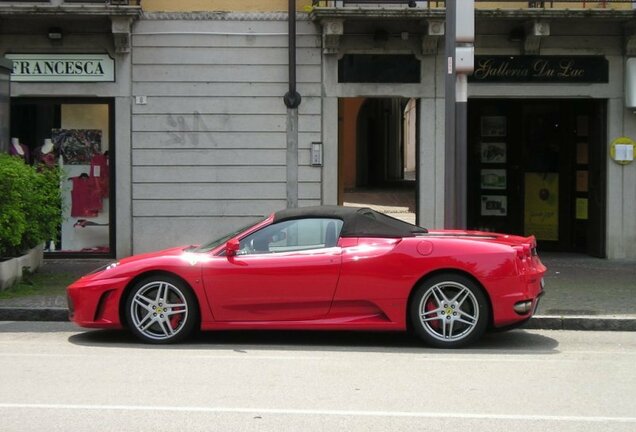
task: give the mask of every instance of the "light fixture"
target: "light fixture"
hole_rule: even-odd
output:
[[[52,40],[61,40],[62,38],[62,32],[61,28],[57,27],[53,27],[48,29],[48,38]]]

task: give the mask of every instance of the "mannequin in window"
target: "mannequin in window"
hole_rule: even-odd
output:
[[[44,165],[48,167],[54,167],[57,161],[57,157],[55,147],[52,142],[52,140],[48,138],[44,140],[44,144],[36,149],[34,153],[34,162]]]
[[[11,144],[9,147],[9,154],[12,155],[17,156],[23,159],[26,163],[30,162],[29,152],[29,148],[19,142],[19,139],[14,137],[15,138],[11,138]]]

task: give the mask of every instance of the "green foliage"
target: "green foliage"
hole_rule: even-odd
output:
[[[7,256],[16,256],[50,238],[55,238],[62,220],[61,209],[60,172],[57,168],[51,168],[42,166],[37,168],[27,165],[20,158],[0,153],[0,257]]]
[[[58,168],[46,167],[42,166],[36,173],[34,181],[34,188],[37,192],[31,195],[31,201],[25,209],[28,223],[23,239],[23,243],[27,248],[31,248],[41,243],[46,240],[56,238],[62,219],[61,208],[60,173]]]

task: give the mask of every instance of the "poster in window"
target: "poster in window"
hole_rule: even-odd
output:
[[[576,154],[577,164],[582,165],[587,165],[589,161],[588,156],[588,143],[586,142],[579,142],[576,146]]]
[[[507,159],[506,150],[506,142],[481,142],[481,163],[505,163]]]
[[[576,219],[579,220],[587,220],[588,218],[588,199],[586,198],[577,198],[576,201]]]
[[[559,224],[559,173],[530,172],[525,174],[525,202],[524,229],[525,235],[534,235],[538,240],[557,241],[559,238],[558,232]]]
[[[504,137],[507,133],[506,120],[506,116],[481,116],[481,136],[486,137]]]
[[[577,170],[576,173],[576,192],[588,192],[588,171],[586,170]]]
[[[481,189],[490,189],[505,190],[507,186],[506,169],[481,169]]]
[[[91,159],[95,154],[101,153],[102,131],[97,129],[52,129],[51,136],[53,142],[56,148],[63,158],[66,165],[90,165]]]
[[[491,195],[481,195],[481,216],[498,216],[500,217],[507,216],[507,196]]]

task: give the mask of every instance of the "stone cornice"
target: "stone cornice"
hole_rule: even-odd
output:
[[[0,5],[0,16],[4,17],[19,16],[66,16],[73,17],[108,16],[122,16],[139,17],[142,13],[141,6],[125,6],[105,4],[69,4],[67,3],[59,6],[48,4],[22,4]]]
[[[628,21],[636,18],[636,10],[590,9],[477,9],[474,15],[479,19],[508,19],[512,20],[543,19],[592,19],[616,21]],[[319,21],[326,19],[364,20],[419,20],[428,18],[445,19],[445,9],[406,8],[402,9],[340,8],[314,8],[309,15],[312,20]]]
[[[193,20],[191,21],[204,20],[231,21],[287,21],[289,15],[285,12],[222,12],[203,11],[199,12],[144,12],[141,17],[146,20]],[[309,20],[309,14],[299,12],[297,15],[297,20]]]

